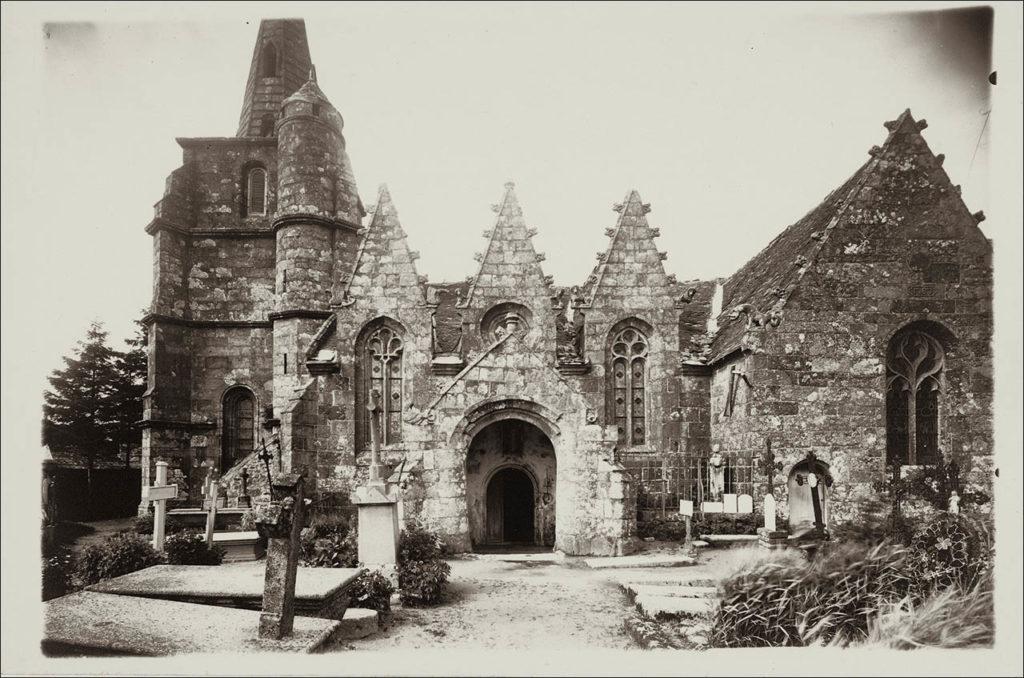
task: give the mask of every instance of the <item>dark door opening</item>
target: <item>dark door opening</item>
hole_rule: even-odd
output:
[[[535,541],[534,518],[534,490],[532,481],[526,473],[517,468],[507,468],[495,473],[488,484],[487,491],[487,515],[486,524],[488,542],[493,543],[524,543],[531,544]]]

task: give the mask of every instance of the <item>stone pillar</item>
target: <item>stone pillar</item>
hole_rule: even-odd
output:
[[[259,533],[268,538],[266,557],[265,582],[261,615],[259,625],[259,638],[281,639],[292,634],[294,621],[294,600],[301,531],[304,519],[304,473],[279,474],[274,480],[272,486],[272,502],[260,507],[256,522]]]

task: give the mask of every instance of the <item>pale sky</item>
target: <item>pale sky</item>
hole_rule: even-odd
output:
[[[120,341],[151,296],[152,239],[143,232],[169,173],[182,162],[175,136],[233,136],[260,17],[304,16],[321,88],[345,117],[348,148],[364,203],[374,203],[378,185],[387,182],[413,249],[420,251],[419,270],[433,281],[460,279],[475,272],[474,252],[482,249],[506,180],[515,181],[527,222],[538,230],[534,245],[548,256],[542,267],[561,285],[581,284],[608,243],[603,231],[616,222],[611,206],[635,187],[652,207],[651,224],[661,228],[660,248],[668,252],[667,269],[682,280],[728,276],[857,169],[886,135],[882,124],[907,108],[930,123],[925,135],[973,210],[988,208],[988,51],[985,32],[937,15],[875,14],[823,5],[731,8],[660,4],[411,4],[257,5],[254,17],[237,13],[253,5],[188,5],[157,10],[134,5],[41,5],[31,12],[4,4],[4,138],[18,145],[4,153],[4,326],[13,327],[9,300],[31,298],[36,325],[21,354],[4,364],[25,385],[18,409],[37,421],[45,379],[96,318]]]

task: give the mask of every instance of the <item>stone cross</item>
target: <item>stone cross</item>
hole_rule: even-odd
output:
[[[369,420],[371,439],[371,461],[369,471],[369,485],[383,486],[385,484],[382,475],[380,460],[380,437],[378,415],[378,411],[380,407],[378,400],[379,396],[377,390],[372,390],[369,396],[369,401],[367,405],[367,409],[369,413]]]
[[[764,498],[764,526],[767,532],[776,532],[776,512],[777,510],[776,501],[773,495],[766,495]]]
[[[154,523],[152,543],[155,550],[163,552],[164,546],[166,523],[166,501],[177,497],[178,489],[177,485],[167,485],[168,462],[159,460],[156,464],[156,477],[154,485],[147,487],[144,498],[154,504]]]
[[[217,503],[219,491],[219,480],[214,479],[210,481],[207,497],[208,502],[205,535],[205,541],[208,546],[212,544],[217,512]]]
[[[258,532],[268,538],[264,589],[259,627],[259,638],[281,639],[293,633],[295,587],[300,546],[300,535],[304,520],[304,473],[280,474],[273,481],[274,499],[268,504],[260,506],[256,521]]]

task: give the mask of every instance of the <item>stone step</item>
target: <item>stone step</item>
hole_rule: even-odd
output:
[[[713,607],[714,603],[713,599],[705,598],[690,598],[659,595],[642,594],[636,596],[634,602],[638,610],[652,618],[665,617],[696,617],[706,615]]]
[[[298,616],[294,618],[294,632],[290,637],[280,640],[258,639],[260,611],[204,606],[183,602],[81,591],[45,602],[42,650],[48,656],[118,655],[139,656],[162,656],[193,652],[214,653],[233,653],[261,651],[316,652],[328,646],[337,638],[341,625],[339,621]]]
[[[627,586],[623,587],[630,596],[670,597],[685,598],[713,598],[716,593],[716,588],[707,586],[657,586],[632,583]]]
[[[163,599],[207,605],[261,610],[266,567],[263,562],[221,564],[217,566],[170,565],[157,565],[86,587],[88,591],[126,596]],[[296,614],[337,620],[342,618],[349,602],[349,590],[356,577],[362,572],[362,568],[316,568],[298,567],[296,578],[295,601]]]
[[[616,572],[614,580],[620,587],[625,588],[631,585],[640,585],[661,587],[692,586],[704,586],[711,587],[715,584],[710,574],[702,568],[693,568],[693,570],[660,568],[653,571],[632,571]]]
[[[212,537],[214,545],[221,547],[225,551],[223,563],[254,561],[264,557],[266,549],[266,540],[261,538],[257,531],[234,531],[232,532],[215,532]]]
[[[701,540],[707,542],[707,544],[713,547],[723,547],[749,544],[758,542],[760,538],[758,535],[718,534],[716,535],[701,535]]]
[[[637,554],[628,556],[584,558],[585,564],[592,569],[631,568],[677,567],[690,566],[696,564],[696,559],[691,556],[682,554]]]
[[[379,613],[375,610],[363,608],[348,608],[345,612],[344,616],[340,623],[339,637],[348,640],[364,638],[373,634],[379,630]]]

